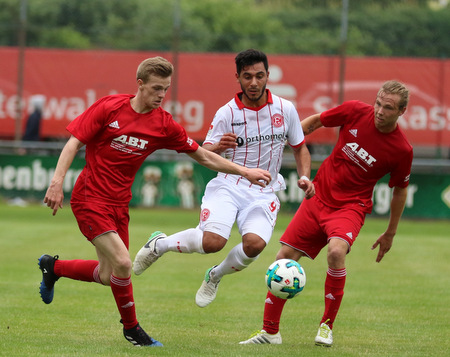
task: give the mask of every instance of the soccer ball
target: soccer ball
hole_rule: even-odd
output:
[[[306,283],[306,276],[304,270],[298,262],[290,259],[279,259],[270,265],[266,273],[265,278],[266,284],[270,292],[277,297],[284,299],[290,299],[298,295],[303,290]]]

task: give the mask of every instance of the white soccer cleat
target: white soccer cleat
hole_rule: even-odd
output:
[[[280,332],[278,332],[275,334],[270,334],[265,331],[266,330],[262,330],[256,332],[247,340],[239,342],[239,344],[282,344],[282,340]]]
[[[155,231],[157,232],[152,233],[146,244],[140,249],[135,258],[133,264],[133,270],[136,275],[140,275],[158,259],[162,254],[158,254],[158,252],[156,249],[156,242],[160,239],[167,238],[166,234],[159,231]]]
[[[195,300],[196,304],[200,307],[205,307],[211,303],[215,298],[217,293],[218,287],[220,280],[214,283],[211,279],[211,270],[215,268],[216,266],[208,269],[205,274],[205,277],[200,288],[197,291]]]
[[[326,322],[322,323],[319,327],[317,335],[315,338],[315,343],[318,347],[319,346],[331,347],[333,343],[332,330],[326,323],[328,320]]]

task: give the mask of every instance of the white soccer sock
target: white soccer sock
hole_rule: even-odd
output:
[[[192,228],[174,234],[167,237],[163,239],[159,239],[156,246],[158,254],[162,255],[168,251],[171,251],[181,253],[195,253],[205,254],[203,247],[203,231],[198,228]]]
[[[241,243],[231,249],[231,250],[223,261],[216,267],[211,271],[211,277],[213,282],[217,282],[219,280],[225,275],[234,273],[242,270],[249,266],[259,255],[255,257],[251,258],[246,255],[243,249],[243,244]]]

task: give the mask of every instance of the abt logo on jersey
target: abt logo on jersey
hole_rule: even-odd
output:
[[[148,141],[131,136],[123,135],[113,139],[113,142],[116,142],[124,144],[124,145],[140,149],[146,149],[146,144],[148,144]]]
[[[365,162],[370,168],[375,161],[376,163],[376,159],[372,156],[363,148],[357,143],[352,142],[354,143],[347,143],[346,145],[342,150],[346,153],[349,158],[353,160],[357,158],[358,158],[364,162]]]

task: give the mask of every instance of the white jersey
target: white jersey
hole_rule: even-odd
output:
[[[217,179],[231,180],[240,185],[246,185],[265,192],[272,192],[282,190],[286,188],[284,179],[279,172],[281,167],[284,147],[287,141],[293,148],[304,144],[304,136],[297,111],[291,102],[275,95],[268,90],[268,99],[266,104],[257,108],[245,107],[240,98],[241,93],[236,94],[234,98],[218,110],[214,118],[204,143],[213,144],[219,142],[223,134],[231,132],[237,135],[238,148],[234,149],[228,149],[223,153],[226,158],[235,163],[250,168],[260,168],[269,171],[273,180],[264,188],[254,185],[241,176],[222,173],[218,173]]]

